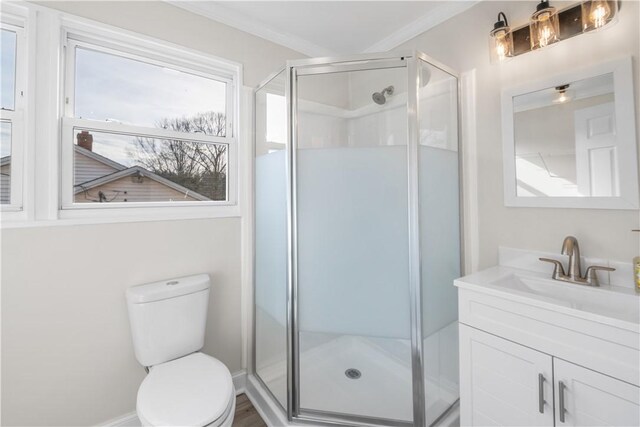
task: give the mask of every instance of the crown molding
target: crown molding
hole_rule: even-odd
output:
[[[173,0],[163,0],[172,5],[188,11],[208,18],[291,49],[311,57],[317,57],[338,56],[338,53],[302,38],[270,26],[262,21],[236,11],[214,2]],[[353,53],[362,53],[383,52],[391,50],[405,42],[427,31],[474,6],[482,0],[453,0],[443,4],[435,9],[373,44],[363,51]]]
[[[458,14],[462,13],[480,2],[481,0],[473,1],[450,1],[444,4],[425,15],[424,15],[407,25],[401,28],[390,35],[375,43],[363,51],[363,53],[382,52],[393,49],[405,42],[433,28]]]
[[[186,1],[176,0],[164,0],[174,6],[216,21],[291,49],[311,57],[337,56],[335,52],[312,43],[304,39],[283,31],[278,30],[270,26],[259,20],[233,10],[213,2]]]

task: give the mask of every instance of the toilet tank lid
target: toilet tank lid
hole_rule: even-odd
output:
[[[189,276],[179,278],[164,280],[152,283],[135,286],[128,288],[126,292],[126,296],[129,303],[136,304],[145,303],[167,299],[189,294],[209,289],[210,285],[210,279],[208,274],[201,274],[197,275]]]

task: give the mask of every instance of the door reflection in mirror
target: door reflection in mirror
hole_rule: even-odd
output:
[[[615,197],[620,195],[619,182],[614,86],[613,72],[581,80],[513,97],[516,177],[518,197]]]

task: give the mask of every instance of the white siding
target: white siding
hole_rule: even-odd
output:
[[[74,150],[74,184],[76,185],[82,183],[116,172],[118,169],[98,161]]]
[[[155,202],[178,201],[197,201],[197,199],[190,197],[163,184],[146,177],[144,178],[142,183],[134,182],[131,176],[127,176],[90,189],[86,192],[80,192],[75,195],[74,203],[86,203],[97,202],[99,199],[98,192],[102,191],[109,202]]]
[[[11,168],[10,164],[6,164],[0,168],[0,204],[6,204],[10,203],[10,198],[11,176]]]

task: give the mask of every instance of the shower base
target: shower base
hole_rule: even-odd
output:
[[[391,420],[412,421],[412,394],[410,352],[410,341],[404,340],[306,332],[300,332],[300,401],[302,413],[316,416],[318,411],[338,415],[342,414]],[[427,424],[433,423],[455,403],[458,398],[457,371],[457,323],[453,323],[425,338],[424,345],[426,373],[425,377],[426,393]],[[270,389],[276,392],[276,399],[286,403],[286,396],[277,393],[286,390],[286,378],[281,374],[285,371],[280,363],[274,366],[260,368],[261,378]],[[359,375],[349,370],[356,370]]]

